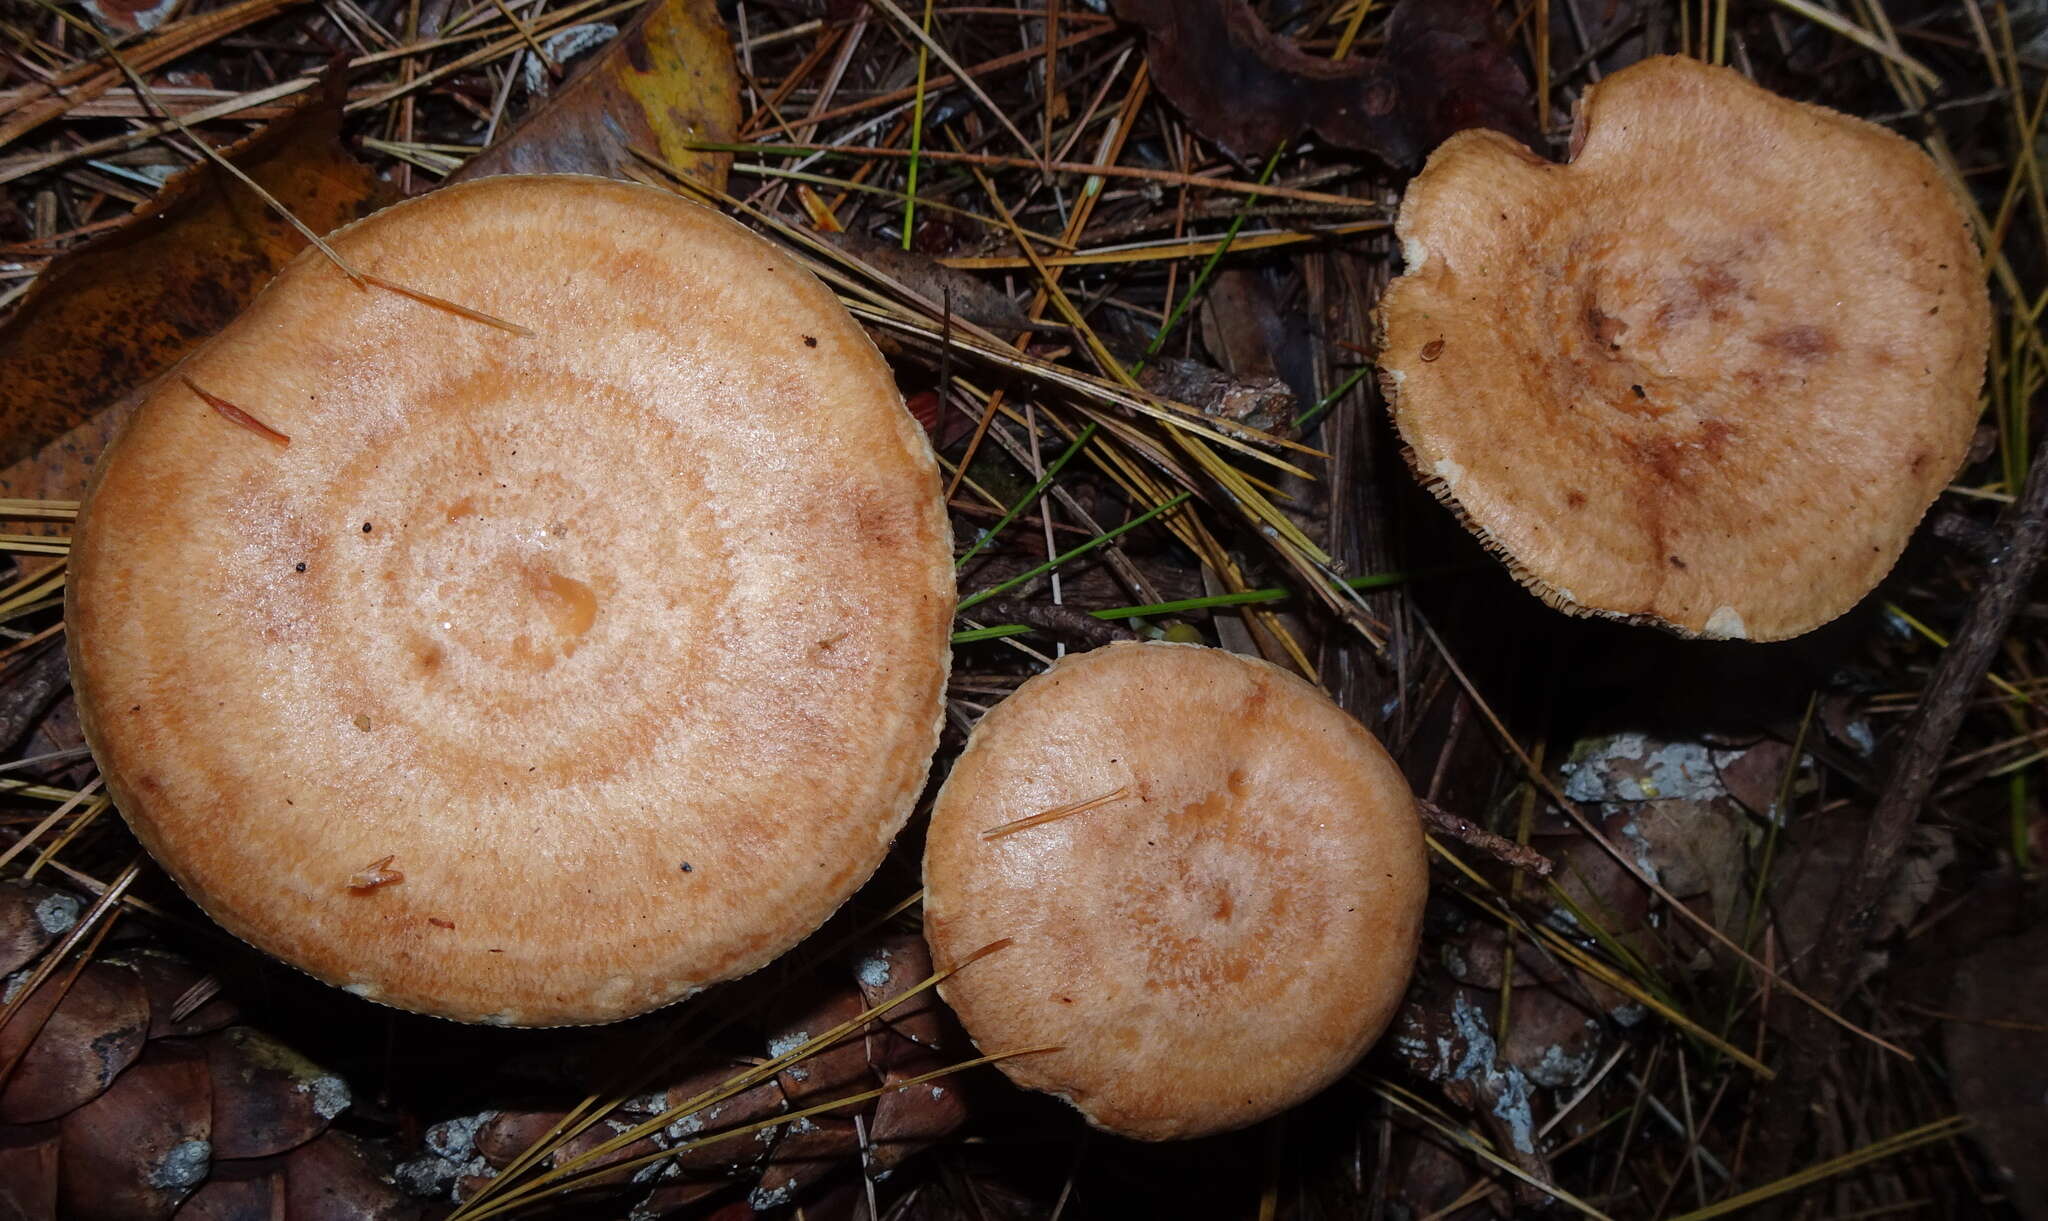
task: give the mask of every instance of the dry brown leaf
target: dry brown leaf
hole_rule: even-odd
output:
[[[377,1148],[347,1133],[332,1130],[296,1149],[285,1158],[286,1189],[281,1210],[274,1203],[272,1215],[307,1221],[413,1221],[426,1211],[419,1202],[406,1198],[392,1183],[387,1160]]]
[[[55,1123],[0,1130],[0,1218],[32,1219],[56,1216],[59,1138]]]
[[[2040,1155],[2048,1146],[2048,1031],[2042,1028],[2048,1013],[2048,928],[2038,928],[2022,936],[1991,942],[1958,965],[1953,991],[1939,1002],[1955,1016],[1945,1025],[1948,1064],[1959,1108],[1977,1124],[1973,1133],[1989,1154],[2022,1217],[2048,1217],[2048,1170]]]
[[[127,76],[109,55],[102,54],[80,61],[45,80],[27,86],[14,97],[11,110],[0,123],[0,148],[44,123],[94,99],[125,81]],[[151,37],[123,48],[119,58],[131,69],[144,73],[261,21],[302,0],[243,0],[237,3],[166,26]]]
[[[967,272],[946,267],[936,259],[857,232],[843,231],[818,233],[816,237],[843,250],[855,262],[898,283],[925,300],[950,311],[953,317],[1006,336],[1029,329],[1033,325],[1023,309],[1012,299],[987,282]]]
[[[137,387],[161,373],[235,316],[306,240],[250,190],[210,161],[181,173],[121,227],[51,262],[0,330],[0,496],[77,499],[119,413],[108,409]],[[339,137],[343,81],[331,73],[321,96],[226,151],[229,158],[316,232],[330,231],[392,201],[396,194],[346,151]]]
[[[59,1172],[61,1217],[166,1218],[205,1179],[210,1165],[211,1097],[204,1056],[196,1049],[167,1040],[154,1043],[141,1059],[92,1102],[66,1115],[60,1123]]]
[[[0,1091],[0,1124],[36,1123],[58,1118],[103,1094],[143,1051],[149,1023],[148,999],[135,972],[101,962],[88,963],[67,991],[59,978],[49,979],[32,991],[0,1033],[0,1066],[18,1060]]]
[[[602,51],[577,70],[548,103],[521,122],[508,136],[464,166],[451,181],[511,173],[576,172],[626,179],[636,151],[652,154],[697,180],[722,189],[732,156],[695,150],[695,143],[732,141],[741,121],[737,77],[729,39],[712,0],[665,0],[644,10]]]
[[[212,1156],[225,1159],[260,1157],[284,1153],[320,1135],[350,1101],[346,1083],[291,1048],[250,1027],[230,1027],[202,1043],[212,1087]]]
[[[1182,111],[1196,130],[1241,160],[1260,159],[1306,128],[1338,147],[1368,151],[1397,166],[1413,167],[1440,141],[1464,127],[1492,127],[1534,145],[1533,99],[1526,78],[1495,31],[1494,6],[1484,0],[1402,0],[1389,20],[1385,47],[1378,57],[1353,56],[1341,61],[1307,53],[1268,29],[1246,0],[1116,0],[1117,15],[1146,29],[1148,61],[1160,91]]]

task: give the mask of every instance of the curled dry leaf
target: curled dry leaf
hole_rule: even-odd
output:
[[[450,181],[513,173],[574,172],[628,179],[643,152],[708,185],[723,188],[731,154],[700,151],[692,145],[732,141],[740,123],[737,74],[727,33],[711,0],[666,0],[648,7],[554,93],[549,102],[519,123],[506,137],[463,167]]]
[[[1233,374],[1199,362],[1175,357],[1160,357],[1145,366],[1138,377],[1143,388],[1156,395],[1192,406],[1212,416],[1268,431],[1287,425],[1296,414],[1296,398],[1280,378],[1265,374]]]
[[[1490,127],[1534,144],[1533,99],[1526,78],[1495,31],[1493,6],[1483,0],[1404,0],[1389,19],[1383,53],[1338,61],[1305,52],[1267,28],[1246,0],[1116,0],[1117,15],[1146,29],[1148,61],[1161,92],[1182,111],[1196,130],[1242,160],[1259,159],[1306,128],[1338,147],[1370,152],[1396,166],[1411,167],[1444,138],[1467,127]]]
[[[51,262],[0,329],[0,496],[76,499],[120,413],[109,410],[129,392],[161,373],[234,317],[277,270],[307,243],[291,225],[217,165],[207,161],[174,177],[122,226]],[[393,193],[343,147],[339,134],[345,81],[332,72],[319,96],[224,153],[316,233],[332,230],[390,202]]]

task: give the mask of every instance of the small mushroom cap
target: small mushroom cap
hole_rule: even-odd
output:
[[[1382,379],[1413,468],[1545,600],[1566,611],[1650,622],[1686,635],[1773,640],[1801,634],[1847,611],[1889,571],[1925,510],[1963,461],[1976,419],[1990,328],[1988,295],[1966,217],[1930,159],[1903,138],[1870,123],[1773,95],[1727,69],[1662,57],[1616,73],[1586,92],[1570,164],[1551,164],[1495,132],[1463,132],[1440,147],[1408,190],[1397,225],[1409,265],[1382,300]]]
[[[1025,684],[980,721],[934,805],[925,857],[925,932],[940,970],[966,965],[939,988],[983,1053],[1058,1047],[998,1062],[1018,1084],[1064,1096],[1096,1127],[1145,1140],[1186,1138],[1243,1127],[1295,1104],[1336,1080],[1384,1029],[1401,1000],[1416,955],[1427,879],[1423,837],[1409,786],[1375,738],[1313,686],[1270,664],[1201,646],[1122,643],[1067,658]],[[1094,807],[990,838],[992,828],[1117,793]],[[970,955],[1004,938],[1012,944],[968,963]]]
[[[103,460],[72,550],[69,640],[84,727],[122,812],[159,863],[227,929],[309,973],[379,1002],[461,1020],[538,1026],[618,1020],[761,966],[821,923],[876,867],[922,786],[938,733],[954,589],[936,465],[877,351],[823,285],[773,247],[719,214],[650,188],[580,177],[498,177],[436,191],[343,230],[332,245],[363,271],[533,329],[524,338],[392,291],[359,288],[311,250],[287,268],[244,316],[154,388]],[[188,382],[290,439],[282,445],[207,403]]]

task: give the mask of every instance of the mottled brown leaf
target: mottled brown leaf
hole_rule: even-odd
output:
[[[248,1158],[282,1153],[320,1134],[350,1104],[347,1084],[290,1048],[249,1027],[231,1027],[206,1040],[205,1047],[214,1100],[214,1153],[221,1158]]]
[[[240,1013],[236,1004],[208,983],[208,973],[197,966],[159,948],[126,949],[107,960],[133,969],[141,979],[149,1000],[151,1014],[149,1038],[203,1034],[230,1025]]]
[[[1028,330],[1032,324],[1020,305],[989,283],[965,271],[949,268],[928,256],[851,231],[821,233],[816,236],[846,252],[855,261],[896,282],[941,310],[948,309],[957,318],[1003,335]]]
[[[631,1214],[634,1220],[701,1215],[690,1210],[690,1206],[724,1189],[728,1184],[718,1181],[706,1182],[681,1182],[665,1184],[655,1189]]]
[[[53,261],[0,328],[0,496],[78,498],[119,413],[110,409],[232,319],[305,240],[250,190],[210,161],[177,175],[124,225]],[[226,155],[316,232],[327,232],[390,202],[396,194],[346,151],[339,139],[343,80],[335,73],[320,96],[228,150]]]
[[[807,1055],[778,1074],[782,1091],[793,1106],[799,1108],[872,1087],[864,1042],[857,1033]],[[865,1009],[860,992],[850,989],[830,989],[800,1008],[796,1018],[770,1031],[769,1055],[779,1055],[858,1017]]]
[[[1157,357],[1140,372],[1140,385],[1152,393],[1196,408],[1209,415],[1269,431],[1288,425],[1296,413],[1295,397],[1282,380],[1269,374],[1233,374],[1196,361],[1173,357]]]
[[[75,897],[55,888],[33,882],[15,881],[0,884],[0,976],[8,975],[26,965],[76,923],[83,904]]]
[[[1246,0],[1116,0],[1116,14],[1145,28],[1150,67],[1161,92],[1183,112],[1196,130],[1242,160],[1260,159],[1305,129],[1336,146],[1370,152],[1399,167],[1414,167],[1441,140],[1461,129],[1487,126],[1534,144],[1533,98],[1525,77],[1496,30],[1494,6],[1484,0],[1402,0],[1389,20],[1385,47],[1379,57],[1352,56],[1340,62],[1307,53],[1266,28]]]
[[[782,1135],[757,1187],[749,1193],[749,1201],[758,1212],[787,1203],[858,1154],[861,1144],[852,1120],[819,1116],[796,1119],[782,1128]]]
[[[891,1169],[957,1129],[968,1117],[956,1078],[941,1077],[886,1092],[877,1097],[868,1130],[871,1165],[878,1170]],[[897,1058],[884,1077],[891,1086],[946,1067],[945,1059],[928,1051],[915,1051]],[[901,1040],[904,1047],[915,1048],[914,1044]]]
[[[0,1091],[0,1123],[28,1123],[57,1118],[101,1095],[140,1053],[149,1024],[149,1009],[142,985],[133,971],[103,962],[88,963],[68,991],[61,991],[62,976],[48,979],[34,991],[0,1031],[0,1066],[22,1056]]]
[[[564,1112],[509,1111],[496,1112],[478,1126],[474,1138],[475,1151],[493,1167],[502,1170],[548,1133],[563,1118]]]
[[[614,1139],[634,1126],[625,1120],[608,1116],[591,1125],[565,1143],[552,1159],[555,1166],[563,1166],[594,1151],[599,1146]],[[650,1134],[583,1164],[575,1173],[579,1175],[611,1165],[657,1154],[662,1148]],[[610,1172],[589,1180],[579,1180],[584,1186],[624,1186],[630,1179],[635,1169]]]
[[[282,1159],[261,1159],[252,1161],[216,1163],[207,1181],[176,1212],[176,1221],[275,1221],[284,1216],[285,1180]]]
[[[167,1217],[206,1178],[210,1165],[210,1099],[204,1058],[194,1049],[159,1040],[102,1095],[61,1120],[60,1181],[62,1215],[121,1221],[151,1221]]]
[[[855,963],[854,971],[864,1005],[872,1009],[924,983],[934,970],[929,950],[922,935],[879,936]],[[879,1024],[898,1035],[929,1048],[941,1046],[943,1027],[935,990],[928,989],[892,1007],[878,1019]],[[877,1070],[885,1066],[877,1060]]]
[[[772,1079],[697,1112],[684,1115],[669,1126],[666,1135],[679,1144],[770,1118],[788,1109],[780,1087]],[[760,1131],[710,1143],[677,1153],[675,1163],[685,1170],[723,1173],[748,1166],[759,1160],[775,1140],[779,1129],[767,1128]],[[720,1068],[693,1075],[667,1089],[667,1105],[674,1107],[718,1088],[738,1070],[731,1068]]]
[[[54,1124],[0,1130],[0,1221],[41,1221],[56,1216],[58,1172],[58,1130]]]
[[[281,1215],[295,1221],[410,1221],[423,1215],[423,1206],[402,1194],[392,1181],[381,1155],[354,1137],[332,1130],[294,1150],[286,1159],[286,1203]]]
[[[665,0],[642,11],[607,47],[581,66],[547,103],[453,176],[456,181],[508,173],[577,172],[617,178],[632,177],[625,170],[640,163],[634,151],[650,153],[702,182],[722,189],[731,155],[696,151],[691,144],[732,141],[740,123],[737,76],[729,39],[712,0]]]

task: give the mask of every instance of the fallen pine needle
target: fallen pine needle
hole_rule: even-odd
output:
[[[1128,793],[1128,786],[1120,786],[1114,791],[1011,821],[983,831],[981,836],[985,840],[993,840],[1023,830],[1039,826],[1096,808],[1125,797]]]
[[[289,448],[292,439],[286,434],[266,424],[235,404],[200,387],[187,375],[180,378],[186,387],[224,418],[250,431],[281,448]]]

